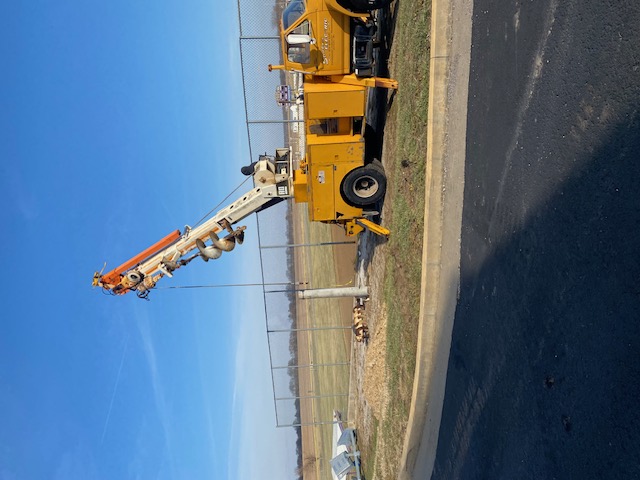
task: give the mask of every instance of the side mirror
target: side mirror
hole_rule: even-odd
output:
[[[309,35],[303,34],[292,34],[287,35],[287,43],[290,45],[298,45],[311,44],[315,44],[315,39]]]

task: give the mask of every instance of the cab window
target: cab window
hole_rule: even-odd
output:
[[[295,34],[308,35],[310,34],[309,21],[305,20],[297,27],[290,32],[291,33]]]
[[[287,52],[288,61],[295,63],[306,64],[310,63],[310,49],[309,44],[301,44],[299,45],[288,45]]]
[[[287,57],[289,62],[304,64],[310,63],[310,43],[287,43]],[[290,35],[310,35],[309,21],[305,20],[297,27],[290,32]]]
[[[282,18],[284,30],[286,30],[292,25],[301,17],[304,12],[305,8],[303,0],[293,0],[285,9],[282,14]]]

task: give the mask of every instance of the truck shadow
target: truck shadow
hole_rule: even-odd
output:
[[[461,245],[461,281],[449,358],[445,398],[433,479],[472,478],[595,478],[604,479],[637,478],[640,449],[640,414],[636,404],[640,394],[640,261],[640,206],[636,185],[640,175],[640,114],[633,107],[617,118],[626,120],[612,127],[604,142],[590,153],[563,161],[562,143],[553,157],[513,166],[509,176],[481,193],[490,197],[498,187],[506,199],[492,208],[479,205],[471,187],[488,181],[483,169],[467,169]],[[550,192],[544,189],[551,184],[546,172],[560,165],[571,166]],[[520,178],[528,178],[526,187],[519,185]]]
[[[369,91],[367,118],[367,128],[365,132],[365,139],[367,146],[366,156],[368,161],[374,158],[381,158],[386,116],[393,103],[395,93],[383,88],[374,88]],[[394,4],[379,10],[377,14],[378,34],[377,48],[375,54],[375,76],[389,78],[388,60],[393,41],[393,35],[395,30],[397,6],[398,0]]]

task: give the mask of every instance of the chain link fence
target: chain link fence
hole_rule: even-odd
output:
[[[335,279],[320,279],[312,273],[315,256],[312,251],[331,256],[333,249],[327,246],[327,238],[314,236],[306,218],[306,205],[294,205],[288,200],[258,214],[258,229],[267,333],[270,357],[277,427],[295,427],[300,450],[303,435],[307,435],[307,453],[310,443],[314,444],[315,457],[319,459],[310,478],[331,478],[329,463],[334,409],[342,409],[346,415],[350,358],[351,333],[332,314],[326,315],[334,307],[323,300],[298,301],[294,290],[335,286]],[[287,2],[283,0],[238,0],[241,66],[249,151],[253,162],[261,154],[273,155],[276,148],[290,147],[295,168],[304,157],[305,145],[302,102],[296,102],[295,98],[302,95],[302,75],[276,70],[268,72],[268,64],[282,64],[279,30],[279,20]],[[278,106],[275,91],[279,85],[290,85],[293,101]],[[341,383],[327,383],[326,378],[340,379]],[[302,471],[302,451],[299,451],[299,466]],[[302,429],[312,430],[310,437]],[[333,265],[333,259],[323,261]]]

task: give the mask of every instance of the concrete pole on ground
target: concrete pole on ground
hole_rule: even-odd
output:
[[[298,291],[298,298],[301,299],[326,298],[339,298],[344,297],[365,298],[369,297],[367,285],[362,287],[344,287],[332,288],[310,289]]]

